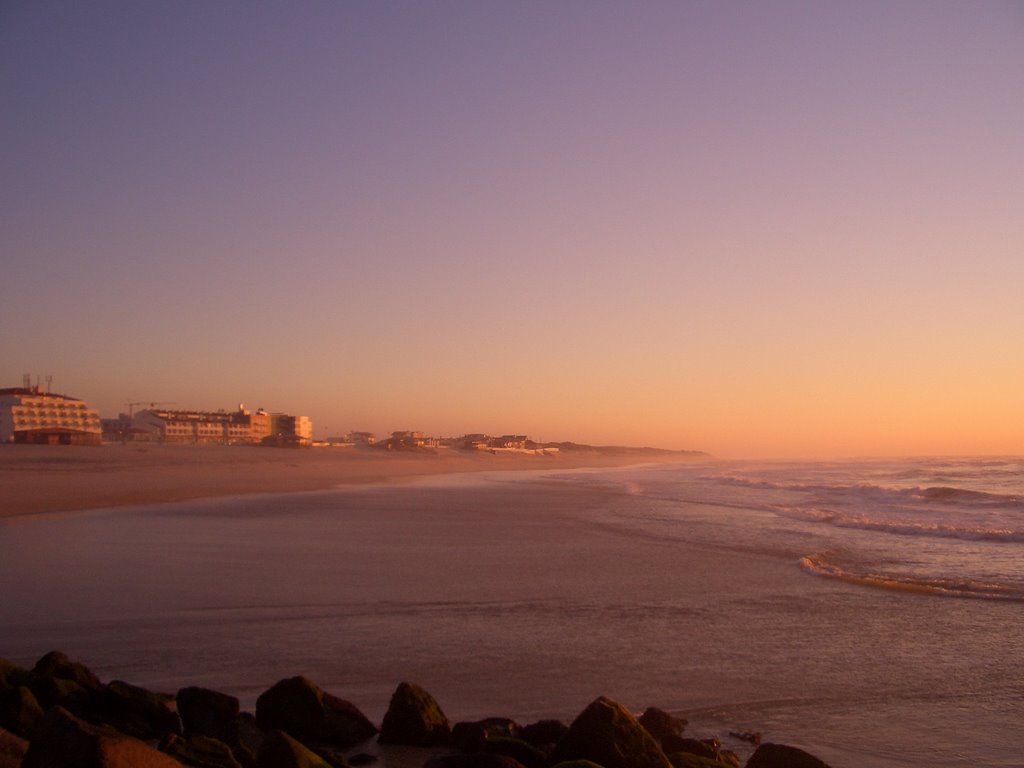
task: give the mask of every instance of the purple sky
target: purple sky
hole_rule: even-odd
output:
[[[525,432],[536,438],[707,449],[723,455],[1021,452],[1024,403],[1024,4],[1017,2],[438,3],[62,2],[8,0],[0,5],[0,386],[20,385],[23,373],[54,375],[54,389],[84,398],[110,416],[130,400],[170,401],[189,408],[264,407],[311,416],[317,435],[412,428],[436,434]]]

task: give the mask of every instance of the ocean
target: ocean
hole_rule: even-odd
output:
[[[0,656],[28,666],[49,649],[62,649],[106,679],[120,679],[168,692],[198,684],[234,694],[250,709],[258,695],[280,678],[302,673],[380,722],[395,685],[406,679],[430,690],[453,721],[502,714],[523,723],[554,716],[568,722],[598,695],[608,695],[636,711],[655,705],[689,720],[688,735],[712,737],[745,756],[752,748],[728,733],[758,730],[768,740],[801,746],[838,768],[1024,766],[1024,461],[1014,458],[928,459],[802,463],[702,462],[612,469],[448,475],[399,485],[358,486],[313,493],[220,499],[18,519],[0,522]]]

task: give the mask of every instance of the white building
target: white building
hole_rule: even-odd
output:
[[[63,395],[44,392],[37,386],[0,389],[0,443],[10,443],[100,445],[102,431],[98,413],[81,400]]]

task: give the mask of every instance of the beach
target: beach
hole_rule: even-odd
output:
[[[641,463],[628,456],[605,458],[633,465],[574,469],[544,457],[339,455],[253,449],[153,449],[121,462],[118,446],[107,465],[87,452],[44,451],[37,456],[76,465],[69,478],[89,476],[75,463],[85,458],[128,482],[198,478],[188,489],[204,497],[115,506],[84,508],[72,514],[32,514],[0,521],[0,582],[8,587],[0,613],[1,655],[26,668],[54,648],[87,665],[103,680],[121,679],[164,693],[199,684],[237,697],[246,710],[276,681],[299,673],[357,706],[379,725],[396,684],[407,679],[431,691],[452,721],[507,715],[521,724],[552,717],[568,722],[597,696],[607,695],[637,713],[652,705],[689,720],[687,735],[717,738],[744,758],[752,747],[730,739],[729,733],[753,731],[821,756],[832,768],[907,768],[918,765],[997,768],[1018,765],[1024,646],[1018,623],[1024,592],[1021,462],[1015,460],[903,461],[760,465],[720,462]],[[284,491],[287,469],[305,471],[303,484]],[[234,475],[233,483],[204,485],[203,472]],[[59,472],[35,469],[41,486]],[[239,480],[267,483],[258,494]]]
[[[344,485],[402,481],[422,476],[509,470],[534,470],[613,467],[642,463],[688,460],[686,455],[640,449],[585,449],[538,454],[445,449],[391,452],[381,449],[333,448],[283,449],[237,446],[138,444],[116,444],[97,447],[14,445],[0,446],[0,517],[74,511],[240,495],[314,491]]]

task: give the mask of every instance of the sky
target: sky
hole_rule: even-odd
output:
[[[798,2],[199,2],[2,0],[0,21],[0,386],[19,386],[26,372],[114,417],[131,400],[204,410],[247,406],[310,416],[316,436],[416,428],[434,436],[519,433],[538,439],[702,450],[730,458],[1024,453],[1024,3],[1004,1]]]

